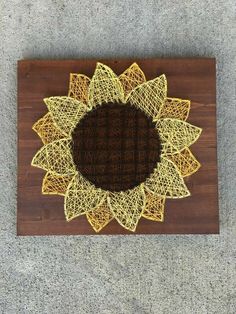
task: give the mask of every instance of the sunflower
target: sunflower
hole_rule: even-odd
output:
[[[199,169],[200,164],[188,148],[200,137],[201,129],[186,122],[190,109],[190,101],[177,98],[167,97],[167,81],[164,74],[152,80],[146,80],[145,74],[135,62],[118,77],[112,69],[101,63],[97,63],[94,75],[90,78],[82,74],[70,73],[70,79],[68,96],[49,97],[44,99],[49,112],[33,125],[33,129],[40,137],[44,145],[36,154],[32,161],[32,165],[46,171],[42,186],[42,194],[55,194],[64,196],[64,209],[66,220],[69,221],[81,215],[86,215],[87,219],[97,233],[113,219],[126,229],[134,232],[141,217],[160,222],[164,221],[164,208],[166,199],[171,199],[188,197],[190,193],[184,181],[184,177],[191,175]],[[129,151],[129,174],[133,180],[128,179],[124,170],[124,156]],[[149,168],[140,172],[140,157],[142,167],[146,159],[151,160]],[[105,140],[110,136],[111,129],[113,133],[112,141]],[[146,126],[139,126],[141,120]],[[155,144],[154,148],[150,149],[150,145]],[[138,151],[141,142],[142,150]],[[140,143],[137,138],[143,139]],[[149,131],[145,134],[147,126]],[[99,154],[105,151],[105,155]]]

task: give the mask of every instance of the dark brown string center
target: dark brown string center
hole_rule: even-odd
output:
[[[97,187],[111,191],[123,191],[135,187],[145,180],[153,171],[158,161],[160,161],[160,140],[155,125],[141,110],[137,109],[129,104],[109,103],[98,107],[87,114],[77,125],[72,135],[73,141],[73,158],[77,168],[80,173]]]

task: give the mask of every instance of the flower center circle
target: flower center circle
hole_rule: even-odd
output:
[[[98,188],[111,191],[123,191],[133,188],[143,182],[153,171],[158,161],[160,161],[160,139],[154,123],[140,110],[129,104],[111,103],[99,106],[86,114],[82,120],[78,123],[72,135],[72,143],[73,158],[78,171]]]

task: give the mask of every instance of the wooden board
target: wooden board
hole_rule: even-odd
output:
[[[33,156],[42,145],[41,141],[35,132],[31,129],[34,122],[47,112],[46,107],[43,102],[44,97],[63,95],[67,95],[70,72],[83,73],[91,77],[95,69],[96,61],[100,61],[108,65],[118,74],[127,68],[133,61],[137,61],[146,74],[147,79],[151,79],[163,73],[167,75],[168,85],[168,96],[192,100],[192,108],[188,121],[203,128],[202,136],[191,148],[193,152],[202,165],[200,170],[185,180],[192,196],[187,198],[174,200],[167,200],[165,211],[165,220],[162,224],[141,218],[135,234],[196,234],[219,233],[219,225],[217,181],[216,134],[216,82],[215,59],[150,59],[84,60],[23,60],[18,62],[18,194],[17,217],[17,235],[48,235],[95,234],[84,216],[75,219],[69,223],[65,221],[63,207],[63,196],[41,195],[41,184],[45,172],[30,165]],[[132,234],[124,229],[114,220],[99,233],[102,234]]]

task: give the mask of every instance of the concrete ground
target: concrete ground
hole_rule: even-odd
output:
[[[130,1],[126,0],[112,1],[93,0],[89,1],[64,0],[0,0],[0,224],[0,313],[40,313],[45,314],[84,313],[115,314],[126,313],[203,314],[207,313],[236,314],[236,262],[236,99],[236,4],[235,0],[178,0],[172,1],[148,0]],[[221,234],[208,236],[126,236],[16,237],[16,63],[18,59],[28,58],[129,57],[185,56],[217,57],[217,72],[218,102],[218,141],[219,187]]]

